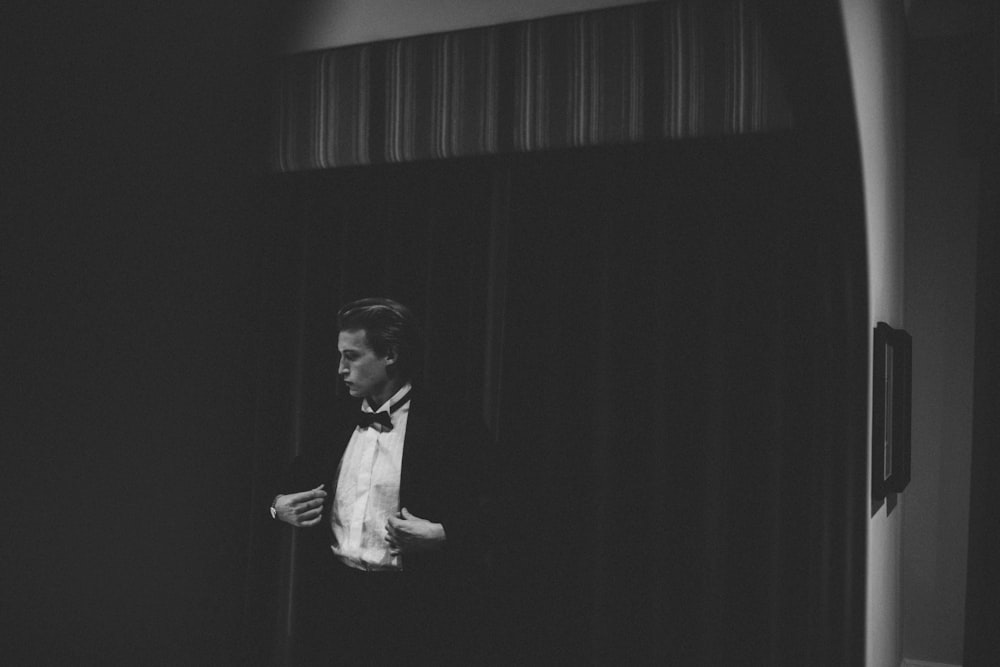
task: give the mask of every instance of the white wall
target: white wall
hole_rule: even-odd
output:
[[[903,650],[906,657],[951,664],[963,662],[972,430],[976,253],[980,167],[978,136],[970,130],[973,78],[967,74],[975,69],[961,51],[971,40],[961,34],[947,39],[916,40],[911,47],[916,78],[910,97],[911,135],[907,145],[908,155],[906,283],[906,317],[914,340],[913,445],[912,462],[913,474],[903,521]]]
[[[930,186],[927,191],[912,193],[910,201],[927,205],[913,212],[908,235],[913,240],[907,250],[907,287],[915,293],[907,299],[907,317],[914,340],[912,478],[904,524],[904,653],[909,657],[953,664],[962,663],[968,540],[969,495],[972,437],[976,230],[975,203],[978,192],[978,163],[953,153],[943,152],[914,175]]]
[[[861,148],[868,249],[870,325],[883,321],[894,327],[903,327],[903,249],[903,117],[904,83],[902,65],[904,30],[902,2],[893,0],[840,0],[844,19]],[[901,641],[901,531],[905,492],[895,509],[889,514],[885,505],[870,521],[868,533],[866,667],[898,667],[902,658]],[[869,337],[869,360],[871,356],[871,341]]]
[[[611,6],[636,4],[637,0],[423,0],[418,2],[413,0],[295,0],[284,5],[281,10],[288,15],[281,20],[284,34],[278,39],[280,52],[287,53],[315,50],[437,32],[449,31],[583,11]]]

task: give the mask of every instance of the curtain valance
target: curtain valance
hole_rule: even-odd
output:
[[[352,46],[291,56],[279,62],[272,169],[284,172],[357,165],[647,141],[774,130],[790,127],[792,119],[780,79],[775,71],[756,4],[750,0],[718,2],[683,0],[649,3],[475,29]]]

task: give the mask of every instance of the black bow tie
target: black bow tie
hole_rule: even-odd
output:
[[[409,401],[411,391],[406,393],[402,398],[390,407],[389,411],[373,412],[359,412],[357,419],[357,425],[362,428],[367,428],[378,422],[383,428],[383,431],[391,431],[393,427],[390,415]]]
[[[367,428],[371,426],[375,423],[381,424],[384,430],[392,430],[393,427],[389,412],[382,411],[377,413],[369,412],[359,412],[357,420],[357,425],[362,428]]]

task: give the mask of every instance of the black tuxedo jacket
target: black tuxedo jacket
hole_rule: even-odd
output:
[[[489,545],[494,478],[488,464],[492,449],[489,434],[478,411],[460,403],[444,403],[413,388],[404,443],[400,485],[400,508],[406,507],[414,516],[443,524],[447,542],[442,550],[403,556],[403,567],[406,572],[434,574],[459,574],[479,567]],[[300,529],[307,559],[333,558],[329,546],[332,538],[329,519],[336,488],[338,466],[353,432],[360,402],[352,401],[348,409],[340,411],[327,435],[305,445],[302,454],[295,458],[279,483],[278,493],[292,493],[308,490],[325,483],[327,494],[322,521],[313,527]]]

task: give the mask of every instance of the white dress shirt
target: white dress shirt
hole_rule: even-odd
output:
[[[366,428],[356,427],[340,462],[335,495],[330,519],[333,536],[332,548],[335,555],[350,567],[369,571],[402,569],[402,557],[390,555],[386,538],[388,517],[398,515],[400,478],[404,443],[410,405],[408,401],[390,414],[393,429],[384,431],[378,423]],[[365,400],[362,406],[364,412],[386,412],[410,391],[411,383],[407,383],[377,410],[372,410]]]

